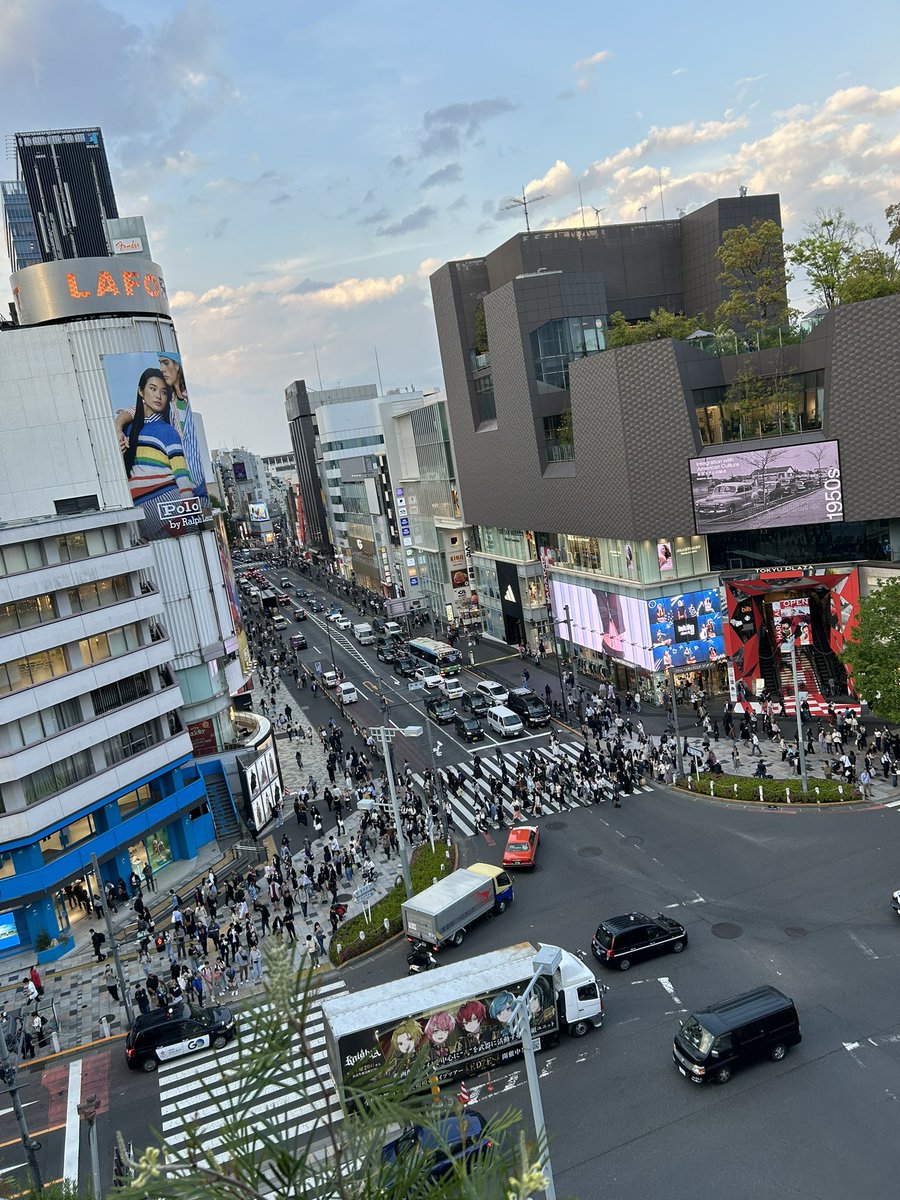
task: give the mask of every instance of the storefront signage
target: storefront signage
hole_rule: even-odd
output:
[[[115,258],[104,257],[39,263],[16,272],[10,277],[20,325],[31,325],[88,315],[145,314],[169,316],[169,308],[164,277],[159,266],[149,261],[144,262],[140,271],[117,265]]]

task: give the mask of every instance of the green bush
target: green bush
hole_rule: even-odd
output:
[[[724,774],[715,776],[704,774],[698,779],[692,776],[690,783],[683,777],[676,779],[676,786],[703,795],[710,795],[710,782],[714,783],[714,794],[717,798],[759,802],[759,787],[763,788],[763,803],[786,803],[786,791],[790,790],[790,803],[829,803],[854,801],[860,798],[859,789],[854,785],[845,783],[841,785],[835,780],[809,779],[809,791],[806,796],[802,793],[800,777],[761,780],[751,777]]]
[[[47,950],[51,947],[52,940],[49,934],[46,930],[40,930],[35,937],[35,947],[36,951],[41,952]]]
[[[402,879],[386,896],[372,906],[370,920],[367,924],[364,912],[346,920],[332,940],[329,951],[330,960],[337,965],[369,951],[389,940],[402,931],[401,906],[406,897]],[[450,847],[449,852],[445,842],[436,840],[434,852],[429,842],[414,851],[410,866],[411,881],[414,894],[423,891],[439,878],[456,868],[456,847]],[[399,869],[399,861],[392,861],[381,868],[392,872]],[[386,918],[389,924],[386,930],[384,923]],[[362,931],[364,938],[359,938]]]

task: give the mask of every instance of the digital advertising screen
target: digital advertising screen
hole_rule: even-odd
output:
[[[564,617],[564,607],[568,604],[575,643],[611,657],[650,670],[654,669],[650,649],[650,634],[644,602],[632,597],[551,579],[550,583],[552,607],[558,621]],[[558,627],[558,637],[566,637],[566,626],[562,625]]]
[[[699,534],[748,529],[758,529],[843,521],[841,477],[837,441],[827,441],[801,445],[783,446],[698,458],[690,461],[691,482],[696,529]]]
[[[200,450],[179,353],[172,351],[103,355],[103,366],[119,447],[133,502],[143,513],[142,532],[149,541],[201,530],[209,525],[211,514]]]
[[[6,950],[14,948],[20,945],[20,938],[13,913],[11,912],[0,913],[0,950]]]
[[[712,588],[702,591],[697,591],[651,599],[648,603],[648,610],[651,650],[654,670],[705,664],[721,659],[725,653],[719,590]]]
[[[232,466],[234,478],[236,481],[247,482],[247,470],[245,462],[238,460],[233,462]]]
[[[268,509],[266,503],[251,503],[248,504],[249,517],[252,521],[261,522],[267,521],[269,517]]]

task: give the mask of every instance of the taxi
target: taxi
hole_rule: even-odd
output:
[[[504,867],[534,867],[540,834],[539,827],[535,826],[516,826],[510,830],[503,856],[502,863]]]

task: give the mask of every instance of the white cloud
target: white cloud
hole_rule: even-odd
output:
[[[612,56],[612,52],[608,50],[602,50],[582,59],[573,64],[572,70],[577,73],[589,70],[602,63],[609,60]]]
[[[679,67],[670,72],[671,77],[678,76],[685,73],[686,69],[682,67]]]
[[[551,195],[562,195],[572,191],[577,185],[577,180],[574,172],[563,160],[558,160],[541,178],[532,180],[524,186],[526,195],[534,193],[547,193]]]

